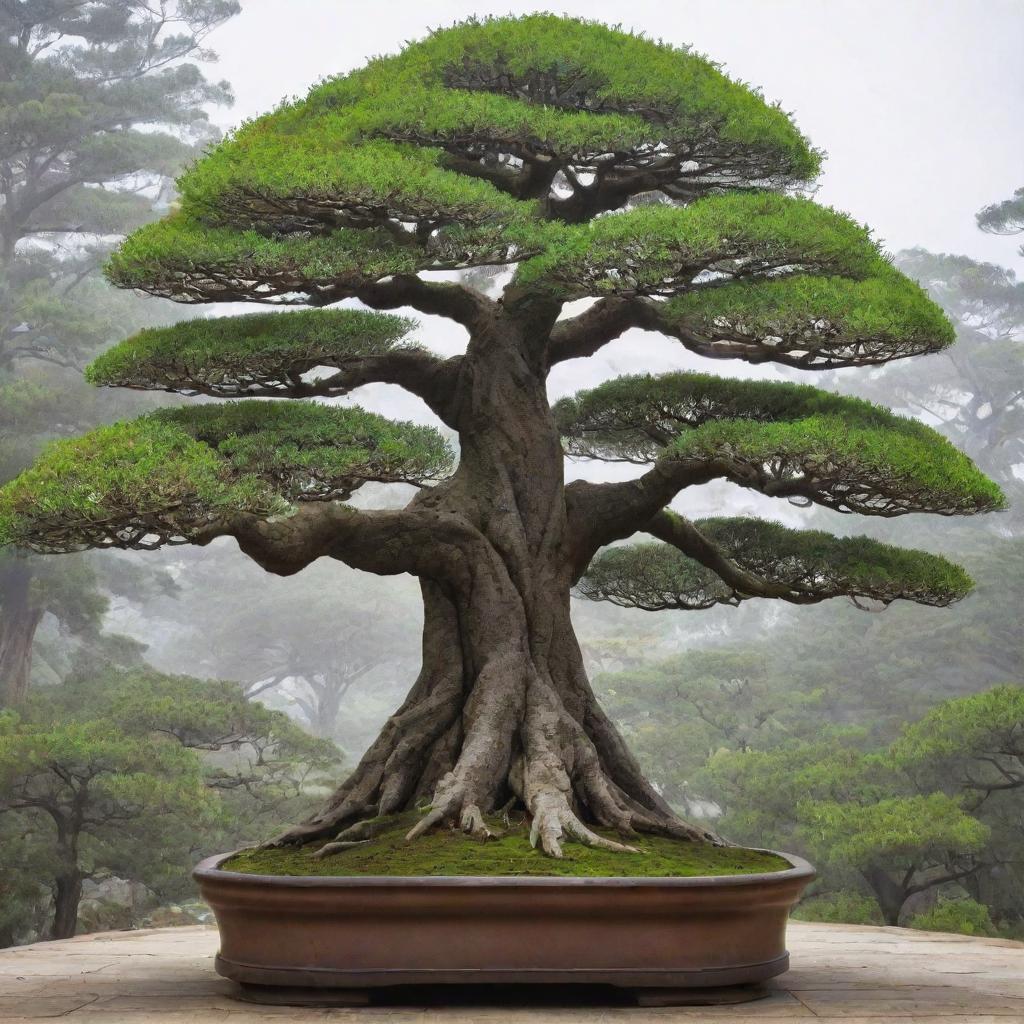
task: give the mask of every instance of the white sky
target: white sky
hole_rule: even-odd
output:
[[[1024,183],[1024,0],[636,0],[559,0],[550,10],[619,24],[678,45],[688,44],[719,62],[731,76],[761,87],[766,97],[794,113],[801,129],[828,154],[818,198],[870,224],[891,250],[918,244],[1009,265],[1024,275],[1024,261],[1015,255],[1020,240],[982,235],[974,226],[975,210],[1007,196]],[[470,15],[528,13],[546,8],[530,3],[447,0],[354,3],[347,0],[242,0],[243,13],[213,34],[208,42],[221,56],[218,72],[235,85],[236,107],[217,116],[226,126],[266,111],[285,97],[301,95],[318,79],[359,67],[368,56],[397,51],[406,41]]]

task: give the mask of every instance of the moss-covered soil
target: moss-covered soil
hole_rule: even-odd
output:
[[[417,814],[400,814],[382,823],[382,831],[372,841],[319,860],[312,856],[322,843],[298,848],[241,851],[222,866],[229,871],[286,876],[453,876],[574,876],[685,877],[712,875],[735,875],[784,870],[792,866],[780,856],[742,848],[718,848],[706,844],[643,836],[629,840],[642,854],[625,854],[590,848],[571,841],[564,844],[564,859],[555,860],[530,847],[528,824],[514,819],[508,828],[495,819],[487,823],[502,836],[482,842],[454,829],[438,828],[410,843],[403,837],[416,820]],[[619,838],[612,832],[598,829],[610,838]]]

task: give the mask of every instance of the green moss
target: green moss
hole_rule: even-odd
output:
[[[226,870],[258,874],[293,876],[440,876],[687,877],[707,875],[734,875],[785,870],[792,866],[783,858],[759,851],[643,836],[629,840],[642,854],[624,854],[589,848],[577,843],[565,843],[563,859],[555,860],[530,847],[526,823],[516,823],[499,838],[481,842],[456,829],[438,828],[410,843],[403,838],[416,821],[417,814],[396,815],[373,841],[319,861],[311,856],[317,847],[241,851],[223,865]],[[496,820],[489,821],[491,829],[504,830]],[[615,839],[614,833],[597,830]]]

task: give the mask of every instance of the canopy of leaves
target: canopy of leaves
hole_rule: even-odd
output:
[[[955,800],[941,793],[895,797],[863,804],[825,801],[808,801],[799,808],[807,840],[824,856],[864,867],[879,862],[902,866],[908,861],[920,861],[930,857],[941,863],[956,856],[976,852],[984,846],[989,834],[987,826],[964,812]]]
[[[836,537],[821,531],[790,529],[776,523],[744,518],[719,518],[699,521],[693,525],[735,566],[752,576],[750,591],[724,581],[716,572],[666,543],[646,543],[608,548],[594,559],[576,589],[581,597],[647,610],[708,608],[716,604],[737,604],[752,596],[774,597],[797,603],[812,603],[839,596],[869,599],[887,604],[899,598],[932,605],[946,605],[968,594],[972,581],[962,569],[938,555],[883,544],[865,537]]]
[[[644,463],[662,457],[705,465],[712,474],[772,495],[803,498],[842,511],[891,516],[916,510],[965,515],[1003,506],[1002,491],[946,439],[920,422],[894,414],[865,401],[786,382],[732,380],[691,373],[621,377],[557,403],[555,413],[572,456]]]
[[[313,90],[309,97],[249,123],[196,164],[179,182],[183,210],[133,236],[112,261],[108,271],[113,282],[186,301],[321,293],[392,274],[522,260],[560,241],[574,251],[587,237],[549,223],[553,220],[579,221],[624,204],[634,194],[660,188],[689,198],[753,187],[782,189],[816,175],[819,160],[787,116],[745,86],[733,83],[705,58],[592,23],[544,15],[465,22]],[[633,233],[668,231],[663,245],[682,251],[679,231],[653,221],[634,222]],[[692,231],[689,243],[708,262],[707,239]],[[607,238],[606,261],[628,240]],[[573,198],[566,200],[555,178],[572,184]],[[816,267],[817,248],[803,255]],[[718,241],[724,257],[737,251]]]
[[[869,275],[877,266],[879,252],[868,231],[846,216],[807,200],[765,192],[712,196],[687,206],[648,205],[565,229],[546,246],[544,253],[526,261],[516,274],[519,285],[555,290],[565,299],[597,295],[641,295],[670,296],[702,282],[695,280],[710,272],[739,279],[786,270],[860,277]]]
[[[873,363],[943,350],[954,342],[953,328],[921,287],[880,259],[869,277],[858,280],[805,274],[698,290],[673,298],[664,307],[663,318],[668,330],[684,339],[696,338],[704,355],[741,358],[753,362],[772,361],[803,368],[832,368]]]
[[[941,785],[947,785],[955,777],[961,787],[973,792],[980,802],[995,792],[1017,789],[1024,792],[1024,686],[1005,684],[970,696],[943,702],[918,721],[907,727],[891,749],[892,758],[901,768],[919,777],[926,773]]]
[[[783,184],[815,176],[820,161],[786,115],[745,86],[732,82],[705,58],[594,23],[547,15],[467,21],[408,46],[399,55],[375,59],[363,69],[316,87],[308,97],[247,124],[182,179],[181,192],[190,210],[204,218],[291,225],[292,219],[322,224],[335,218],[410,221],[429,230],[445,223],[514,217],[524,204],[509,197],[531,193],[532,165],[542,159],[548,172],[536,194],[547,197],[550,179],[561,166],[574,176],[600,161],[603,175],[633,173],[635,191],[653,187],[637,172],[655,173],[656,184],[688,186],[695,191],[753,184]]]
[[[446,442],[432,429],[388,420],[364,410],[285,402],[245,402],[160,410],[135,420],[100,428],[78,439],[52,442],[34,466],[0,490],[0,542],[47,551],[63,551],[86,547],[149,547],[193,538],[205,527],[235,513],[284,514],[292,501],[344,499],[366,481],[416,482],[444,475],[452,457]]]
[[[86,378],[95,385],[238,394],[248,389],[301,387],[302,375],[319,366],[341,367],[351,360],[393,352],[415,325],[412,321],[389,315],[357,310],[302,310],[283,315],[272,313],[190,320],[167,327],[145,329],[104,353],[86,369]]]

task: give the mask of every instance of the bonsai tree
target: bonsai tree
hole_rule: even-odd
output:
[[[903,599],[944,606],[969,591],[966,573],[935,555],[751,520],[691,521],[667,508],[683,490],[721,479],[779,498],[865,515],[968,515],[1001,507],[1001,491],[937,432],[867,403],[800,386],[686,373],[622,378],[551,406],[546,376],[557,363],[590,356],[634,327],[660,333],[699,355],[813,370],[872,365],[940,350],[952,342],[952,328],[919,287],[895,271],[865,227],[793,193],[817,176],[820,159],[786,114],[697,55],[594,24],[544,15],[463,23],[335,80],[241,128],[179,179],[180,208],[129,237],[107,266],[112,283],[184,303],[249,302],[314,308],[188,322],[141,332],[101,356],[88,371],[94,384],[246,400],[170,408],[55,444],[2,492],[1,539],[45,553],[92,547],[148,548],[228,537],[271,573],[292,574],[324,556],[376,574],[410,573],[420,578],[425,609],[422,669],[405,702],[320,812],[275,841],[300,843],[339,835],[364,820],[429,803],[411,838],[444,821],[486,836],[488,812],[516,798],[531,815],[533,844],[558,857],[565,838],[624,851],[635,832],[713,840],[709,830],[680,820],[643,774],[590,689],[570,619],[570,592],[641,608],[705,608],[763,596],[803,604],[840,596],[881,604]],[[420,398],[459,439],[459,464],[440,432],[309,399],[344,396],[368,381],[397,384]],[[405,308],[448,319],[467,337],[464,354],[441,360],[413,342],[410,321],[360,308],[325,308],[353,298],[372,311]],[[564,437],[570,455],[649,465],[621,483],[564,482]],[[374,511],[345,504],[364,481],[416,483],[420,489],[406,508]],[[436,273],[493,264],[515,268],[497,299]],[[643,532],[658,542],[602,549]],[[628,838],[621,844],[593,830],[597,825]]]

